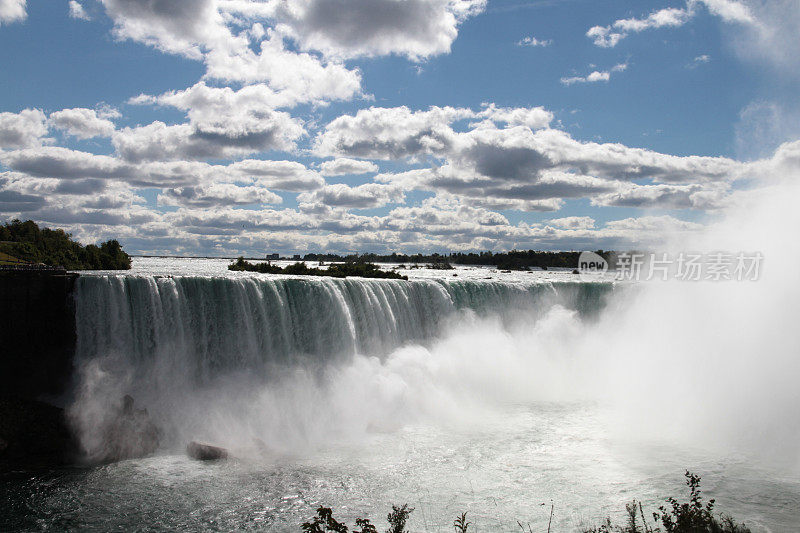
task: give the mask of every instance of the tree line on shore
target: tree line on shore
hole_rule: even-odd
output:
[[[131,258],[123,249],[117,240],[108,240],[98,245],[90,244],[85,246],[73,239],[70,234],[60,229],[41,228],[31,220],[23,221],[16,219],[0,226],[0,264],[14,265],[39,264],[62,267],[71,270],[127,270],[131,268]]]
[[[490,265],[505,270],[523,270],[531,268],[577,268],[581,251],[557,251],[513,250],[506,252],[457,252],[446,254],[402,254],[395,253],[382,255],[373,253],[353,254],[347,255],[310,253],[303,256],[303,261],[315,261],[361,263],[378,263],[423,264],[442,265],[446,264],[471,265]],[[597,250],[596,253],[604,258],[610,264],[615,264],[617,252],[611,251]]]

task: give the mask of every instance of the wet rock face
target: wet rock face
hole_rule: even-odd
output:
[[[161,434],[160,430],[151,419],[146,409],[136,409],[134,403],[134,399],[127,394],[123,399],[122,404],[115,416],[106,427],[104,433],[104,445],[103,454],[100,458],[101,462],[110,462],[133,458],[143,457],[154,453],[158,447]]]
[[[224,448],[214,446],[193,441],[187,445],[187,455],[191,458],[196,460],[205,461],[219,460],[228,458],[228,451]]]

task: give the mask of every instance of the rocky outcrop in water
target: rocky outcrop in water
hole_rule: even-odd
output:
[[[197,441],[193,441],[188,444],[186,451],[188,456],[193,459],[203,461],[219,460],[228,458],[228,451],[224,448],[196,442]]]
[[[151,419],[146,409],[135,409],[134,399],[127,394],[123,399],[122,404],[113,418],[107,425],[104,432],[103,455],[98,459],[102,462],[112,462],[126,459],[143,457],[154,453],[158,447],[161,435],[161,431]]]

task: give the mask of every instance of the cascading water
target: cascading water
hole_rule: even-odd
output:
[[[76,285],[77,358],[79,382],[77,400],[71,411],[89,457],[97,454],[103,443],[103,424],[124,394],[131,394],[139,404],[147,407],[166,432],[165,446],[180,447],[190,438],[202,437],[245,447],[256,439],[274,448],[301,446],[315,440],[314,432],[338,433],[341,410],[335,414],[324,409],[338,380],[330,377],[355,356],[381,359],[407,343],[423,345],[435,339],[447,324],[463,316],[492,317],[507,325],[533,320],[558,304],[585,316],[596,316],[612,287],[609,283],[549,282],[519,283],[438,279],[411,281],[319,278],[146,276],[81,276]],[[373,419],[362,421],[362,425],[378,423]]]
[[[354,353],[382,355],[405,342],[429,339],[437,332],[442,321],[460,310],[470,310],[479,314],[497,314],[510,321],[516,313],[541,310],[558,301],[585,314],[596,313],[610,285],[577,283],[519,285],[495,282],[405,281],[349,279],[286,279],[114,276],[83,276],[76,286],[78,345],[79,359],[83,360],[112,352],[122,352],[132,360],[175,359],[181,371],[196,371],[199,377],[207,379],[226,368],[250,368],[269,363],[283,363],[294,356],[309,355],[324,359]]]

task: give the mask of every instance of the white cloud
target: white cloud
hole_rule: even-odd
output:
[[[381,174],[376,177],[377,181],[396,184],[408,189],[426,190],[449,194],[460,199],[466,204],[498,210],[543,211],[556,211],[562,207],[565,199],[587,197],[618,190],[621,186],[618,182],[564,172],[548,170],[534,174],[530,172],[506,171],[495,168],[490,172],[506,174],[504,178],[490,177],[478,172],[467,164],[448,164],[435,169],[428,169],[397,174]],[[501,158],[504,154],[500,151],[495,153]],[[508,155],[513,158],[515,154]]]
[[[347,58],[396,54],[417,60],[448,52],[462,22],[484,10],[486,0],[301,0],[294,2],[250,2],[243,0],[188,0],[184,2],[153,2],[149,0],[101,0],[114,24],[114,33],[118,38],[136,40],[170,53],[178,54],[206,62],[207,78],[248,83],[265,82],[289,104],[306,101],[320,103],[332,100],[346,100],[361,96],[361,72],[356,68],[347,68],[342,61]]]
[[[698,7],[703,4],[711,14],[718,16],[727,23],[754,24],[757,22],[747,5],[734,0],[687,0],[685,7],[678,8],[672,7],[654,11],[644,18],[634,18],[620,19],[607,26],[595,26],[589,29],[586,34],[596,46],[609,48],[614,47],[623,39],[631,33],[637,33],[647,30],[668,27],[680,27],[696,16]]]
[[[227,116],[201,113],[190,123],[169,126],[159,121],[143,126],[118,130],[113,134],[112,141],[120,157],[132,162],[176,160],[228,159],[271,150],[289,151],[295,147],[295,141],[305,133],[302,124],[287,113],[268,110],[255,111],[243,110]]]
[[[743,24],[755,24],[756,20],[747,4],[736,0],[691,0],[687,3],[690,8],[694,8],[698,4],[702,4],[713,14],[720,17],[726,22],[733,22]]]
[[[83,6],[76,0],[70,0],[69,5],[69,13],[71,18],[83,20],[91,20],[91,18],[85,10]]]
[[[753,162],[748,164],[750,175],[756,176],[769,183],[774,183],[796,174],[800,168],[800,140],[795,140],[781,144],[770,157]]]
[[[375,164],[345,157],[395,158],[400,153],[404,159],[433,162],[436,166],[376,176],[376,183],[353,186],[339,184],[325,185],[320,175],[297,162],[249,159],[226,165],[187,161],[185,155],[198,147],[192,144],[192,121],[202,124],[216,113],[215,98],[201,98],[202,105],[186,105],[183,93],[178,106],[190,114],[190,123],[176,126],[156,125],[164,131],[189,128],[179,143],[155,134],[149,141],[131,145],[156,147],[158,157],[130,157],[126,160],[56,147],[36,147],[2,153],[0,161],[22,179],[43,179],[58,185],[59,193],[1,186],[3,204],[8,210],[41,209],[53,197],[64,207],[48,216],[54,220],[75,220],[79,218],[114,223],[141,219],[152,225],[164,220],[162,215],[119,206],[132,201],[118,194],[101,196],[108,183],[164,188],[158,201],[163,205],[176,205],[184,209],[182,218],[169,218],[170,223],[186,223],[174,233],[207,231],[254,235],[275,227],[300,232],[303,242],[321,242],[320,232],[340,232],[328,239],[341,243],[374,242],[378,235],[387,242],[449,247],[539,245],[552,246],[567,242],[630,242],[649,231],[647,224],[627,222],[594,229],[565,217],[545,226],[511,226],[497,210],[555,211],[571,198],[589,198],[593,204],[641,208],[713,209],[722,204],[729,193],[727,184],[744,172],[741,164],[722,158],[672,156],[617,144],[580,142],[549,125],[553,115],[540,108],[506,109],[487,104],[480,111],[439,107],[417,112],[404,108],[373,108],[333,120],[319,135],[315,147],[329,146],[343,158],[321,163],[320,170],[326,173],[376,171]],[[281,200],[272,190],[299,192],[299,209],[220,217],[203,214],[203,210],[277,203]],[[403,190],[434,191],[437,200],[417,207],[404,204]],[[350,209],[377,208],[394,203],[401,204],[384,217],[361,217],[346,212]],[[239,105],[235,91],[222,93],[222,109]],[[454,129],[454,122],[479,119],[478,123]],[[107,216],[96,212],[101,205],[116,206]],[[175,161],[158,160],[166,154],[182,155]],[[653,184],[641,185],[629,182],[650,179]],[[131,129],[141,133],[154,125]],[[243,221],[235,228],[230,221]]]
[[[236,90],[229,87],[210,87],[202,81],[186,89],[178,91],[170,91],[157,96],[153,96],[142,94],[129,100],[130,104],[141,105],[148,104],[172,107],[187,112],[191,118],[200,122],[219,114],[230,115],[234,113],[243,114],[270,110],[294,105],[298,102],[293,99],[293,95],[275,92],[265,84],[248,85]]]
[[[800,25],[800,7],[796,0],[781,0],[759,1],[751,0],[749,4],[749,10],[756,22],[728,33],[738,55],[759,67],[768,66],[781,78],[787,78],[794,82],[800,79],[800,55],[796,54],[800,46],[800,34],[797,30]]]
[[[692,222],[684,221],[668,215],[660,216],[647,216],[636,218],[629,218],[607,222],[605,226],[610,230],[614,230],[623,235],[627,234],[629,235],[641,232],[646,232],[658,235],[664,235],[670,233],[692,231],[697,231],[703,228],[701,224]]]
[[[0,149],[5,148],[22,148],[40,145],[48,131],[45,114],[40,109],[25,109],[18,113],[0,112]]]
[[[52,125],[58,129],[66,131],[67,133],[80,139],[86,139],[94,137],[110,137],[115,130],[115,126],[113,122],[98,115],[97,111],[85,108],[73,108],[59,111],[50,114],[49,120]],[[100,115],[109,116],[109,111],[100,112]],[[111,113],[111,117],[119,114]]]
[[[309,53],[299,53],[287,49],[282,37],[270,29],[267,33],[268,38],[261,41],[258,54],[246,46],[238,47],[221,47],[212,49],[206,56],[207,76],[224,81],[250,83],[265,81],[272,90],[282,94],[284,98],[297,102],[308,101],[318,103],[331,100],[347,100],[361,96],[361,73],[357,68],[349,69],[341,62],[325,59]]]
[[[222,206],[238,206],[254,204],[278,204],[282,202],[281,197],[265,188],[254,186],[239,186],[229,183],[213,183],[206,185],[192,186],[164,189],[157,199],[158,205],[164,205],[203,208],[208,208]]]
[[[548,220],[547,223],[550,225],[566,229],[583,229],[585,230],[595,228],[595,221],[593,218],[586,216],[572,216],[570,217],[566,217]]]
[[[606,82],[610,80],[612,73],[626,71],[628,64],[626,63],[616,65],[607,71],[594,71],[585,76],[562,77],[560,80],[561,84],[568,86],[577,83],[594,83],[604,81]]]
[[[60,180],[37,178],[33,178],[20,173],[0,173],[0,185],[6,193],[15,193],[19,196],[31,197],[41,199],[36,203],[40,206],[35,208],[31,205],[17,209],[15,211],[34,211],[45,206],[54,207],[86,208],[95,209],[120,209],[139,203],[144,203],[144,199],[140,197],[126,183],[92,179]]]
[[[521,125],[501,127],[493,122],[479,122],[466,131],[455,131],[451,126],[452,121],[480,114],[466,110],[438,108],[414,112],[406,108],[373,108],[360,111],[354,116],[336,118],[316,138],[317,151],[338,155],[392,160],[431,161],[433,167],[375,175],[376,181],[411,189],[451,194],[469,205],[501,210],[543,211],[559,209],[569,198],[589,198],[597,205],[614,205],[645,208],[654,207],[696,209],[716,208],[728,192],[725,184],[740,177],[746,167],[727,158],[701,157],[681,157],[610,143],[579,142],[563,131],[547,127],[536,129]],[[638,186],[629,182],[650,179],[654,186]],[[490,114],[497,109],[489,105]],[[712,188],[711,183],[722,183]]]
[[[541,172],[554,170],[574,172],[578,175],[591,176],[624,181],[647,178],[671,182],[685,182],[732,179],[740,166],[737,162],[724,158],[688,156],[679,157],[612,143],[579,142],[561,130],[546,128],[535,130],[522,126],[499,128],[481,123],[471,130],[456,133],[450,126],[453,121],[477,114],[469,110],[449,108],[432,108],[426,111],[413,112],[404,107],[362,109],[353,116],[342,116],[330,122],[315,140],[316,149],[320,154],[390,160],[403,158],[414,160],[430,156],[454,165],[456,175],[468,171],[487,178],[508,180],[536,178]]]
[[[232,164],[226,167],[230,172],[230,180],[245,182],[251,182],[271,189],[294,192],[303,192],[316,189],[324,185],[324,181],[320,175],[308,169],[299,162],[291,161],[251,160],[244,160]]]
[[[438,196],[424,200],[419,207],[398,207],[392,210],[386,218],[385,223],[386,227],[395,231],[418,233],[429,235],[446,235],[450,237],[464,236],[469,235],[471,239],[482,236],[496,237],[504,233],[517,231],[509,223],[506,217],[499,213],[494,212],[484,208],[467,206],[459,202],[454,197]]]
[[[644,19],[631,18],[618,20],[609,26],[595,26],[589,29],[586,35],[591,38],[596,46],[605,47],[613,47],[631,32],[640,32],[646,29],[683,26],[694,14],[689,10],[680,8],[666,8],[653,12]]]
[[[549,39],[540,40],[533,36],[527,36],[517,42],[518,46],[543,47],[550,46],[553,42],[553,40]]]
[[[498,108],[494,103],[485,106],[481,112],[476,114],[476,118],[487,118],[495,122],[501,122],[511,126],[526,126],[532,129],[539,129],[547,127],[552,121],[554,117],[552,113],[542,107],[522,108]]]
[[[339,62],[322,58],[315,55],[287,50],[283,35],[270,28],[266,30],[257,22],[260,31],[251,34],[241,33],[235,36],[228,24],[231,16],[227,13],[236,5],[252,5],[244,2],[224,2],[220,0],[189,0],[182,2],[152,2],[148,0],[103,0],[107,13],[115,22],[115,35],[119,38],[136,40],[153,46],[163,51],[205,61],[208,77],[222,80],[251,83],[261,81],[268,82],[270,90],[280,94],[284,105],[305,101],[322,102],[327,100],[348,99],[361,95],[361,78],[358,69],[349,69]],[[250,46],[250,39],[259,34],[260,48],[256,53]],[[273,11],[267,3],[262,10],[265,15]]]
[[[333,207],[354,208],[358,209],[382,207],[390,203],[402,203],[404,199],[402,191],[398,186],[373,183],[369,183],[353,187],[343,184],[327,184],[322,188],[312,192],[299,195],[298,202],[313,204],[322,204]]]
[[[101,0],[109,16],[115,22],[114,33],[118,38],[135,40],[148,44],[166,52],[180,54],[196,59],[202,58],[203,51],[214,46],[229,46],[233,38],[217,8],[215,0],[183,0],[179,2],[140,0]]]
[[[113,157],[72,150],[66,148],[53,146],[49,147],[29,148],[10,152],[0,153],[0,162],[12,170],[36,177],[75,179],[95,178],[100,179],[124,179],[131,176],[131,168]]]
[[[403,159],[426,153],[437,153],[445,151],[455,135],[449,124],[454,121],[475,116],[471,110],[465,109],[432,107],[426,111],[413,111],[404,106],[393,108],[379,108],[375,107],[359,110],[354,116],[344,115],[335,119],[327,125],[324,132],[315,140],[315,151],[322,156],[346,156],[371,159]]]
[[[451,127],[452,123],[466,119],[484,119],[477,127],[496,128],[495,123],[502,123],[509,127],[520,126],[536,129],[547,127],[553,118],[552,113],[541,107],[527,108],[499,108],[493,104],[487,104],[480,113],[467,108],[432,107],[427,110],[413,111],[407,107],[385,108],[374,107],[360,110],[353,116],[343,115],[330,122],[316,139],[314,149],[317,154],[323,156],[339,156],[386,160],[412,158],[422,155],[440,155],[446,152],[457,136]]]
[[[302,0],[295,2],[278,4],[274,12],[277,28],[298,43],[301,49],[318,51],[329,57],[352,58],[361,56],[402,55],[414,60],[420,60],[431,56],[449,52],[452,43],[458,35],[458,27],[464,20],[481,12],[485,8],[486,0]]]
[[[26,5],[26,0],[0,0],[0,26],[4,23],[11,23],[25,20],[27,16]]]
[[[39,180],[11,173],[0,174],[0,211],[12,217],[22,212],[28,218],[66,226],[80,237],[105,233],[121,239],[129,251],[162,251],[200,253],[214,249],[216,254],[231,255],[283,244],[284,249],[307,249],[349,252],[356,250],[384,251],[399,250],[456,250],[530,248],[580,248],[590,246],[614,248],[657,242],[664,230],[695,231],[701,226],[671,217],[642,217],[612,221],[599,228],[587,217],[566,217],[541,224],[511,224],[507,218],[489,208],[460,200],[457,196],[445,194],[426,199],[418,206],[398,206],[382,216],[363,216],[350,213],[343,207],[301,203],[298,209],[240,208],[249,204],[277,200],[267,191],[254,186],[240,187],[214,184],[185,186],[163,191],[159,203],[179,206],[178,211],[166,213],[148,210],[126,184],[77,181]],[[352,195],[353,191],[345,191],[344,195],[334,196],[332,204],[350,196],[344,203],[356,202],[358,207],[374,204],[379,192]]]
[[[558,249],[648,247],[661,243],[665,232],[698,232],[703,226],[671,216],[627,217],[600,225],[590,217],[561,217],[535,224],[513,223],[496,211],[504,200],[514,206],[515,196],[495,200],[435,188],[436,195],[416,205],[399,205],[380,217],[351,214],[348,209],[383,204],[383,192],[400,191],[411,182],[424,183],[437,169],[408,170],[407,181],[369,187],[326,186],[318,194],[301,195],[299,209],[245,208],[240,207],[277,201],[265,184],[254,180],[258,170],[270,180],[300,175],[316,175],[297,162],[249,160],[226,166],[184,162],[131,165],[107,157],[45,147],[2,154],[4,165],[24,160],[19,152],[71,155],[81,162],[85,172],[73,171],[69,180],[32,178],[18,171],[0,173],[0,211],[5,216],[23,216],[66,227],[80,238],[101,235],[120,238],[129,251],[163,251],[219,254],[262,253],[264,248],[345,252],[360,251],[424,251],[527,248]],[[681,158],[615,145],[594,145],[571,140],[566,134],[545,129],[534,133],[523,126],[492,131],[484,127],[458,134],[452,149],[474,158],[482,154],[469,150],[471,137],[503,147],[523,146],[536,136],[554,137],[548,141],[554,150],[558,143],[576,143],[585,158],[596,149],[603,153],[592,155],[592,165],[599,166],[599,159],[614,160],[607,150],[632,163],[643,164],[645,159],[665,167],[704,168],[726,160]],[[569,187],[618,186],[626,198],[646,199],[646,207],[666,208],[704,195],[708,198],[725,190],[726,182],[640,185],[545,169],[531,187]],[[85,170],[93,164],[95,175],[137,172],[137,179],[169,176],[190,180],[161,192],[160,202],[181,207],[175,212],[163,213],[146,209],[127,182],[87,179]],[[749,172],[773,176],[800,167],[800,142],[783,144],[770,159],[744,165]],[[508,181],[516,172],[490,165],[486,168],[504,179],[510,187],[524,186],[526,181]],[[460,178],[467,167],[458,170],[444,178]],[[569,155],[569,146],[562,146],[554,153]],[[599,202],[603,193],[588,195]],[[316,203],[326,198],[331,205]],[[561,198],[544,201],[557,204]]]
[[[320,166],[321,173],[326,176],[355,175],[377,172],[380,168],[372,162],[351,159],[347,158],[338,158],[334,160],[323,162]]]
[[[552,212],[560,210],[564,205],[565,201],[561,198],[553,198],[534,200],[518,199],[513,197],[509,198],[498,196],[478,196],[460,195],[461,202],[468,206],[483,208],[494,211],[501,211],[505,210],[531,212]]]
[[[300,163],[292,161],[246,160],[227,165],[213,165],[203,162],[183,161],[150,162],[134,164],[110,156],[100,155],[58,147],[39,147],[0,153],[0,162],[14,172],[36,178],[68,180],[115,180],[138,186],[178,188],[188,186],[207,185],[213,183],[232,183],[284,191],[299,192],[311,191],[324,186],[324,181],[320,175],[308,169]]]
[[[717,209],[723,206],[731,190],[724,184],[715,186],[658,184],[652,185],[637,185],[631,184],[621,188],[618,192],[602,194],[592,198],[592,205],[605,206],[630,207],[646,209],[654,208],[667,209],[686,209],[709,210]]]

